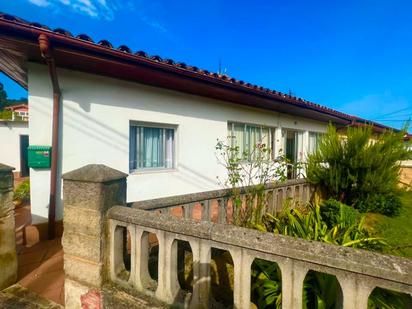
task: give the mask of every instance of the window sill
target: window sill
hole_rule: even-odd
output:
[[[171,173],[176,172],[179,170],[176,168],[155,168],[151,169],[147,168],[149,169],[134,170],[129,172],[130,177],[131,176],[136,175],[148,174],[167,173]]]

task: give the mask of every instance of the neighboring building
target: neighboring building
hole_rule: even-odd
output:
[[[411,191],[412,187],[412,160],[401,161],[400,181],[401,185]],[[412,151],[412,146],[411,142],[412,136],[411,134],[405,134],[404,139],[405,144],[408,149]]]
[[[14,172],[16,177],[24,177],[29,175],[29,169],[27,163],[27,147],[29,143],[29,130],[27,121],[20,121],[4,120],[0,119],[0,140],[1,144],[0,157],[0,162],[7,165],[11,166],[15,168]]]
[[[231,78],[157,56],[150,57],[141,51],[133,55],[128,47],[123,45],[116,49],[106,40],[95,43],[86,35],[73,36],[67,31],[59,29],[52,31],[41,25],[28,23],[12,16],[3,14],[0,18],[0,51],[8,60],[0,59],[0,67],[3,72],[29,90],[30,123],[30,145],[50,146],[52,142],[53,100],[58,85],[62,93],[59,135],[60,143],[58,175],[91,163],[101,163],[129,174],[127,198],[129,202],[160,197],[217,189],[219,185],[216,178],[225,176],[225,171],[216,159],[215,150],[217,139],[225,140],[229,134],[237,136],[239,146],[246,149],[261,138],[271,147],[275,156],[284,153],[293,160],[304,161],[308,153],[316,148],[317,139],[330,122],[339,127],[368,123],[366,120],[339,112],[307,101]],[[50,169],[31,169],[31,194],[32,212],[39,217],[47,218],[49,200]],[[40,45],[50,66],[57,65],[57,82],[51,83],[50,71],[41,57]],[[57,206],[57,217],[62,218],[62,206]],[[373,123],[377,128],[386,129],[383,125]],[[9,46],[13,46],[13,53],[8,51]],[[58,199],[61,200],[61,192],[57,191]],[[43,35],[39,47],[39,35]]]
[[[29,114],[29,110],[27,102],[23,104],[18,104],[5,107],[5,110],[10,110],[12,113],[12,120],[19,119],[23,120],[24,121],[28,121]]]

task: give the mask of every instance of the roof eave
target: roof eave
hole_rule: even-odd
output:
[[[47,33],[55,51],[56,64],[60,67],[134,81],[141,83],[231,102],[309,118],[320,121],[329,122],[342,125],[346,125],[352,122],[351,116],[299,99],[255,86],[238,82],[234,83],[218,78],[214,75],[199,74],[195,72],[164,63],[160,63],[122,51],[116,50],[85,41],[55,33],[53,31],[9,21],[0,20],[0,32],[1,42],[7,41],[20,55],[20,63],[17,64],[21,70],[26,70],[22,67],[21,60],[38,62],[42,61],[37,43],[38,36],[42,33]],[[22,84],[22,78],[11,77]]]

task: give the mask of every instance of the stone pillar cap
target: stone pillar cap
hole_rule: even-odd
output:
[[[102,183],[125,178],[129,175],[119,171],[102,164],[89,164],[77,169],[66,173],[61,177],[65,180],[68,180],[84,182]]]
[[[0,172],[9,172],[15,170],[15,168],[4,164],[0,163]]]

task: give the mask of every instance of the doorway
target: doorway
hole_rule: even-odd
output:
[[[27,149],[29,145],[29,136],[27,135],[20,135],[20,177],[25,177],[29,176],[28,158],[28,154]]]
[[[299,178],[301,170],[295,165],[302,162],[303,140],[303,132],[295,130],[283,130],[283,137],[284,141],[285,155],[287,159],[290,163],[287,168],[287,178],[292,179]]]

